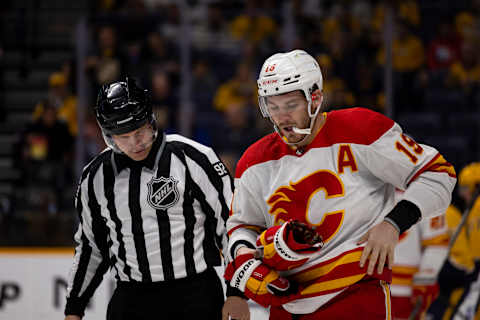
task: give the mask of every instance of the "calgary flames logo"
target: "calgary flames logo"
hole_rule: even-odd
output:
[[[325,242],[332,238],[339,229],[343,221],[344,211],[340,210],[336,211],[323,213],[323,219],[318,223],[314,223],[309,217],[309,208],[311,199],[319,190],[324,190],[326,199],[344,196],[344,187],[342,182],[338,176],[332,172],[327,170],[319,170],[300,180],[298,182],[290,183],[286,186],[279,187],[267,201],[268,205],[270,206],[269,213],[275,216],[275,224],[279,225],[290,219],[295,219],[308,224],[317,226],[316,230],[321,235]],[[318,214],[322,215],[322,213],[314,213]]]

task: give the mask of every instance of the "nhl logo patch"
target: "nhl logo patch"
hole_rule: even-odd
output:
[[[179,182],[172,177],[167,178],[163,177],[158,178],[153,178],[148,184],[148,192],[147,201],[154,209],[165,210],[173,206],[178,202],[179,198],[179,194],[177,186],[178,183]]]

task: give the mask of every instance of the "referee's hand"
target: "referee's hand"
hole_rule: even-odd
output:
[[[248,304],[246,299],[236,296],[227,297],[222,310],[222,320],[230,320],[228,319],[237,320],[250,320],[250,312]]]
[[[81,317],[80,317],[76,315],[69,315],[65,317],[65,320],[81,320]]]

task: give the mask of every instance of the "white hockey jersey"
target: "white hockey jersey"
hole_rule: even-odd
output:
[[[355,244],[375,224],[380,223],[395,205],[395,188],[405,190],[404,199],[411,201],[418,206],[423,216],[434,216],[444,212],[449,204],[456,177],[453,167],[432,147],[418,144],[402,132],[401,128],[391,119],[362,107],[329,112],[326,116],[326,121],[317,133],[313,141],[300,152],[286,145],[277,134],[268,135],[257,142],[248,149],[237,164],[234,195],[227,227],[230,239],[227,253],[232,260],[233,250],[247,243],[253,247],[260,231],[294,218],[317,228],[326,245],[303,266],[288,271],[284,275],[303,284],[302,297],[283,306],[288,312],[304,314],[312,312],[349,286],[361,280],[366,274],[366,265],[360,269],[359,262],[364,245]],[[385,272],[377,278],[391,281],[391,272],[386,268]]]
[[[411,296],[412,292],[413,279],[415,275],[423,279],[429,278],[433,280],[435,279],[447,255],[449,237],[448,235],[445,214],[425,219],[412,227],[401,235],[398,244],[395,249],[395,258],[392,276],[391,292],[392,296],[405,297]]]

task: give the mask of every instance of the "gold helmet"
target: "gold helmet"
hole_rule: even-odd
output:
[[[476,185],[480,184],[480,162],[474,162],[464,167],[461,171],[459,175],[458,182],[459,186],[464,186],[469,188],[470,192],[474,192]]]

